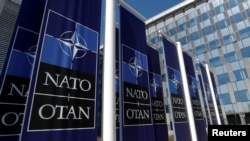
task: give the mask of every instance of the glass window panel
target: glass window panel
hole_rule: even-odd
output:
[[[230,8],[237,6],[238,4],[242,2],[242,0],[229,0],[229,4]]]
[[[226,45],[227,45],[236,41],[235,36],[232,34],[228,35],[227,35],[223,37],[224,43]]]
[[[249,37],[250,33],[249,35],[250,31],[250,27],[246,27],[248,28],[245,28],[239,31],[239,34],[241,39],[245,39],[245,38]]]
[[[202,29],[202,31],[203,35],[207,35],[213,33],[213,29],[212,26],[208,26]]]
[[[250,9],[246,9],[245,11],[248,17],[250,17]]]
[[[232,52],[228,53],[224,55],[225,61],[229,63],[232,62],[236,61],[237,59],[236,53],[235,52]]]
[[[216,57],[214,58],[213,58],[209,60],[210,64],[212,67],[216,67],[221,65],[221,62],[220,57]]]
[[[179,25],[179,30],[180,32],[185,30],[187,27],[187,23],[183,23]]]
[[[248,112],[250,112],[250,102],[249,101],[247,102],[242,102],[243,111],[247,113]]]
[[[170,35],[168,36],[172,36],[176,34],[176,28],[171,28],[173,29],[170,29],[168,33]]]
[[[234,92],[235,98],[237,102],[239,102],[248,101],[249,99],[248,91],[246,90],[242,90],[240,91]]]
[[[242,48],[241,51],[242,57],[245,58],[250,57],[250,47],[245,47],[247,48]]]
[[[216,7],[215,8],[215,12],[218,16],[218,14],[224,12],[226,10],[226,6],[223,4],[221,5],[220,5]]]
[[[231,104],[232,103],[231,100],[229,93],[225,93],[227,94],[220,94],[219,96],[220,100],[221,98],[222,104]]]
[[[248,75],[246,69],[242,69],[234,71],[233,71],[235,78],[237,81],[242,80],[248,78]]]
[[[210,50],[216,49],[216,48],[220,46],[220,43],[218,39],[216,40],[210,41],[209,44]]]
[[[227,23],[225,19],[220,21],[216,23],[215,22],[216,29],[219,30],[224,28],[227,27]]]
[[[223,73],[225,74],[218,75],[217,77],[219,85],[225,84],[231,81],[230,80],[228,73]]]
[[[184,45],[187,44],[188,40],[187,41],[187,37],[182,37],[184,38],[180,38],[179,40],[183,46]]]
[[[205,46],[203,45],[199,45],[201,46],[196,47],[196,53],[197,55],[201,54],[205,52]]]
[[[192,40],[196,40],[200,38],[198,37],[200,37],[198,32],[193,32],[195,33],[190,34],[190,39]]]
[[[230,20],[232,24],[238,23],[239,22],[243,20],[243,18],[241,14],[242,13],[237,13],[239,14],[236,14],[230,17]]]

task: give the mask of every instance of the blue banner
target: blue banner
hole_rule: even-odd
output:
[[[204,66],[202,65],[204,64],[200,64],[201,75],[203,83],[203,87],[205,96],[206,104],[207,102],[208,120],[208,124],[217,124],[216,116],[214,106],[212,99],[211,90],[209,84],[209,82],[206,70]]]
[[[48,0],[44,11],[45,15],[42,24],[38,46],[37,56],[31,81],[31,85],[24,117],[24,123],[22,128],[21,141],[43,141],[47,140],[54,141],[79,141],[83,139],[90,140],[96,140],[98,135],[97,119],[96,111],[99,98],[96,95],[97,70],[99,49],[100,23],[101,7],[101,0],[54,0],[52,1]]]
[[[149,71],[146,40],[145,28],[145,24],[140,20],[121,6],[120,9],[120,22],[121,40],[122,58],[121,62],[122,68],[121,72],[122,86],[122,92],[121,99],[123,108],[119,110],[123,110],[121,115],[122,129],[122,140],[127,141],[155,141],[155,133],[153,120],[152,115],[151,101],[149,85]]]
[[[198,81],[197,81],[192,57],[185,52],[183,52],[183,57],[184,59],[187,76],[188,83],[189,87],[190,97],[191,97],[192,105],[194,116],[195,124],[196,128],[197,136],[198,141],[207,141],[208,138],[206,130],[206,122],[205,122],[202,110],[201,100],[200,100],[198,88]]]
[[[173,124],[174,133],[177,141],[191,141],[191,134],[189,126],[187,111],[183,88],[182,80],[180,70],[177,48],[175,44],[171,42],[164,38],[162,38],[163,46],[163,50],[165,54],[165,58],[167,73],[168,82],[169,86],[170,94],[171,101],[170,106],[172,108]]]
[[[215,80],[215,77],[213,72],[210,72],[211,80],[213,85],[214,91],[215,96],[218,109],[219,115],[221,122],[222,126],[224,124],[223,115],[221,107],[221,102],[220,104],[219,96],[217,92],[217,88]]]
[[[166,111],[164,101],[163,91],[160,66],[159,56],[159,52],[155,49],[149,46],[148,47],[148,51],[147,55],[148,61],[149,79],[150,87],[149,86],[151,98],[152,112],[153,121],[155,133],[155,141],[163,141],[161,140],[167,141],[168,139],[168,130],[166,122]]]
[[[6,59],[0,80],[0,141],[15,141],[19,140],[23,118],[24,111],[30,82],[31,74],[33,69],[34,63],[34,59],[36,54],[38,37],[43,14],[43,10],[45,5],[45,1],[43,0],[39,1],[23,0],[19,11],[13,32]],[[29,13],[37,13],[35,14],[27,14]]]

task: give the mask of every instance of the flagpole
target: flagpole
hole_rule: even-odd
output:
[[[184,91],[185,100],[186,104],[188,117],[190,130],[191,136],[192,141],[197,141],[197,134],[194,120],[194,116],[192,106],[189,90],[187,77],[186,72],[183,56],[183,54],[180,42],[176,42],[177,44],[177,49],[179,61],[180,66],[180,70],[182,78],[183,85]]]
[[[115,107],[115,55],[115,0],[106,0],[105,13],[105,23],[104,44],[103,65],[103,88],[102,95],[103,99],[102,104],[102,141],[115,141],[116,139],[116,132]]]
[[[205,64],[206,72],[208,77],[209,85],[211,92],[213,102],[216,116],[217,121],[218,125],[221,125],[221,121],[220,118],[217,104],[216,100],[213,86],[210,73],[209,68],[207,64]]]

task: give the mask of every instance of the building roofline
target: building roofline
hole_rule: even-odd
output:
[[[164,11],[150,18],[145,21],[146,25],[147,25],[167,15],[171,15],[171,14],[175,13],[180,10],[180,8],[184,7],[188,5],[192,4],[198,0],[184,0],[184,1]]]

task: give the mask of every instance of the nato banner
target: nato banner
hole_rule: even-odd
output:
[[[224,124],[223,115],[223,113],[221,108],[221,104],[219,100],[219,96],[217,92],[217,86],[216,85],[214,73],[210,71],[211,80],[213,85],[214,91],[215,96],[218,110],[220,119],[221,120],[221,124]]]
[[[24,110],[29,87],[31,74],[33,69],[35,55],[36,55],[38,37],[43,14],[43,10],[45,5],[45,1],[43,0],[39,1],[23,0],[19,11],[13,33],[5,63],[3,71],[0,80],[1,84],[0,85],[0,141],[15,141],[19,140],[23,118]],[[36,13],[30,15],[31,12]]]
[[[43,141],[47,140],[54,141],[79,141],[83,139],[88,140],[96,140],[98,133],[96,125],[97,121],[96,110],[96,105],[98,98],[96,95],[97,68],[100,25],[101,1],[97,0],[48,0],[44,12],[45,13],[39,40],[38,45],[38,50],[31,82],[22,130],[21,141]]]
[[[203,87],[205,94],[204,92],[205,96],[205,98],[207,105],[208,110],[207,108],[209,119],[208,125],[209,124],[217,124],[215,109],[215,107],[212,100],[211,90],[209,86],[209,82],[208,79],[209,79],[207,75],[205,67],[204,68],[203,64],[200,64],[201,75],[203,83]]]
[[[149,80],[149,86],[151,98],[153,123],[154,123],[155,137],[155,141],[163,141],[161,140],[167,141],[168,139],[168,130],[166,120],[166,111],[164,101],[163,91],[162,84],[161,74],[159,56],[159,52],[155,49],[149,46],[148,47],[147,46],[148,50],[147,56],[148,60]]]
[[[206,123],[205,122],[202,110],[201,100],[200,100],[198,88],[198,83],[197,81],[192,57],[185,52],[183,52],[183,54],[185,65],[187,76],[189,88],[190,96],[191,98],[193,111],[194,115],[197,137],[199,141],[207,141]]]
[[[191,134],[189,126],[187,111],[183,88],[182,80],[180,70],[179,60],[178,57],[177,48],[175,44],[164,38],[162,38],[162,40],[164,48],[163,50],[165,54],[165,60],[167,68],[168,83],[170,92],[171,103],[170,105],[172,109],[173,123],[173,127],[177,141],[191,141]]]
[[[144,22],[140,20],[121,6],[120,9],[120,26],[121,35],[120,33],[121,41],[122,57],[121,62],[122,68],[121,72],[122,86],[122,101],[123,109],[121,117],[123,119],[119,121],[121,121],[123,126],[121,130],[123,134],[122,137],[124,141],[155,141],[155,135],[152,116],[151,100],[150,93],[149,85],[148,62],[146,41],[145,26]]]

